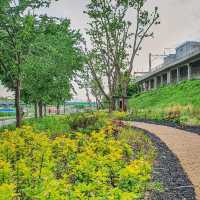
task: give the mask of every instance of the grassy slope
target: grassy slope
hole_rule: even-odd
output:
[[[182,82],[179,84],[175,85],[171,85],[155,90],[143,93],[132,97],[129,101],[129,107],[132,108],[136,108],[140,109],[142,108],[146,109],[159,108],[163,108],[168,107],[174,105],[183,105],[183,106],[187,105],[191,105],[195,107],[200,107],[200,80],[192,80],[190,81],[186,81]]]

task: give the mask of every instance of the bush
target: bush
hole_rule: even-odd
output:
[[[50,135],[55,137],[56,136],[65,132],[74,132],[78,131],[86,133],[92,132],[90,131],[95,130],[102,128],[106,124],[107,118],[107,114],[102,112],[98,112],[94,113],[88,112],[90,113],[77,113],[69,115],[63,116],[55,116],[45,117],[41,119],[35,119],[25,120],[22,125],[25,125],[32,126],[35,131],[42,131],[49,132]]]
[[[125,128],[127,129],[122,129],[121,133],[119,137],[120,140],[123,141],[132,147],[132,149],[134,152],[134,158],[132,159],[137,159],[142,157],[146,159],[144,160],[149,160],[153,161],[155,157],[156,154],[155,149],[149,137],[144,135],[145,134],[141,131],[138,131],[134,130],[131,128]]]
[[[107,114],[103,112],[96,112],[92,113],[82,113],[74,114],[69,117],[69,122],[68,122],[70,127],[72,131],[77,131],[77,130],[85,132],[91,132],[92,130],[96,130],[101,128],[106,125],[106,121],[108,121]]]
[[[32,126],[34,131],[39,132],[44,131],[49,133],[49,135],[56,136],[65,132],[68,132],[70,129],[70,127],[68,123],[69,117],[63,116],[58,117],[54,116],[50,116],[52,117],[45,117],[41,119],[35,119],[25,120],[23,123],[23,125],[28,126]]]
[[[118,127],[113,126],[111,122],[105,123],[105,119],[110,122],[104,113],[93,113],[95,119],[105,125],[98,130],[94,130],[87,134],[80,132],[65,132],[53,137],[51,131],[62,131],[70,125],[63,126],[66,122],[76,118],[77,130],[79,127],[77,121],[81,122],[80,127],[83,128],[83,121],[90,125],[89,121],[80,117],[57,117],[42,119],[41,122],[37,121],[29,121],[33,126],[25,126],[20,129],[12,131],[6,130],[0,134],[0,199],[12,200],[13,199],[45,199],[52,200],[101,199],[127,199],[143,199],[146,190],[152,187],[151,178],[153,161],[155,157],[155,149],[149,139],[140,132],[134,131],[130,128]],[[84,114],[85,118],[91,119],[91,114]],[[50,123],[57,123],[55,128]],[[57,127],[60,119],[61,127]]]
[[[122,112],[116,111],[114,112],[112,112],[112,118],[115,119],[121,120],[125,119],[128,115],[126,112]]]

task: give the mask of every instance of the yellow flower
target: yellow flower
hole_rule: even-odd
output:
[[[14,197],[16,197],[15,188],[17,187],[13,184],[3,184],[1,185],[0,186],[0,200],[13,200]]]

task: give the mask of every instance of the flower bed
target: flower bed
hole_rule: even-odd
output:
[[[23,199],[35,199],[64,200],[68,199],[72,200],[83,199],[143,199],[146,191],[155,188],[151,180],[152,168],[156,153],[155,149],[149,138],[139,131],[135,131],[131,128],[117,127],[109,121],[102,127],[92,131],[84,133],[79,131],[73,132],[67,132],[52,136],[48,131],[36,130],[36,126],[24,126],[23,128],[12,131],[6,130],[0,134],[0,200]],[[98,120],[102,119],[102,115],[98,115],[101,116]]]

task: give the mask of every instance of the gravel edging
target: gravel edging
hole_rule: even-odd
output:
[[[139,122],[144,122],[152,124],[161,125],[167,126],[175,128],[182,130],[183,130],[196,134],[200,135],[200,126],[192,126],[180,125],[174,122],[159,120],[158,122],[158,120],[138,119],[134,119],[134,121]]]
[[[158,153],[157,157],[154,163],[153,176],[153,181],[160,182],[163,186],[165,190],[164,192],[153,191],[150,195],[148,199],[151,200],[196,200],[195,190],[192,184],[187,175],[182,167],[178,158],[177,157],[168,147],[163,141],[152,133],[145,130],[134,127],[134,129],[143,131],[148,135],[155,145],[156,149],[157,149]]]

